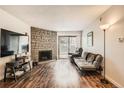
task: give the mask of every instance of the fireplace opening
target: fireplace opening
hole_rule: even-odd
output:
[[[39,62],[42,61],[52,60],[52,50],[45,50],[43,51],[39,51]]]

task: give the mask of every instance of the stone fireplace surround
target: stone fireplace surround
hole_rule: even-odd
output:
[[[42,51],[47,51],[51,50],[52,51],[51,55],[52,53],[51,59],[57,59],[57,32],[43,29],[34,27],[31,27],[31,59],[35,61],[39,61],[37,62],[41,61],[39,59],[39,52]],[[46,59],[45,57],[44,60]]]

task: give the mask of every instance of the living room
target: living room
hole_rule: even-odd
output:
[[[1,43],[0,72],[0,87],[5,87],[9,88],[13,87],[26,88],[36,87],[43,88],[51,87],[58,88],[56,87],[63,88],[74,87],[79,88],[88,87],[92,88],[93,87],[97,88],[100,87],[113,88],[117,87],[120,88],[124,87],[123,61],[124,49],[123,51],[124,45],[124,34],[123,30],[124,20],[123,21],[124,15],[123,11],[124,7],[123,5],[114,6],[116,5],[95,5],[89,6],[91,5],[83,6],[85,5],[75,6],[71,6],[67,5],[63,6],[53,6],[45,5],[47,6],[38,5],[33,6],[25,5],[21,6],[17,5],[16,6],[12,5],[12,6],[7,5],[0,6],[0,16],[1,38],[4,37],[4,32],[10,32],[14,35],[18,36],[18,38],[23,37],[19,40],[23,40],[18,44],[12,43],[16,39],[12,40],[1,39],[1,42],[10,42],[9,44],[7,43],[8,48],[16,52],[9,55],[3,55],[3,47]],[[95,54],[100,54],[104,60],[103,60],[101,65],[102,69],[100,74],[96,72],[86,72],[86,75],[82,75],[75,66],[73,67],[69,59],[70,56],[69,53],[73,53],[82,47],[82,52],[80,57],[84,57],[85,52],[89,52]],[[20,59],[21,56],[25,60],[27,56],[29,65],[27,63],[21,66],[21,70],[26,68],[26,72],[24,69],[24,75],[18,79],[19,78],[9,80],[5,74],[5,67],[8,66],[7,63],[16,62],[15,59]],[[22,42],[26,42],[27,46],[23,46],[24,53],[19,47]],[[107,81],[110,83],[105,84],[99,80],[105,77],[105,81]],[[28,38],[27,41],[24,37]],[[9,74],[13,76],[15,74]],[[15,50],[16,47],[18,51]],[[29,67],[31,68],[29,71]],[[4,83],[5,77],[6,79]]]

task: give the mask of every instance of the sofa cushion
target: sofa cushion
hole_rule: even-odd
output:
[[[88,57],[89,52],[84,52],[83,57],[83,59],[87,60],[87,55]]]
[[[89,62],[93,63],[95,59],[95,56],[97,55],[90,53],[89,53],[87,57],[87,62]]]
[[[81,57],[77,57],[79,58],[74,58],[74,60],[76,63],[81,62],[86,62],[86,60]]]
[[[101,62],[103,59],[103,57],[99,54],[98,53],[95,59],[95,61]]]
[[[95,59],[94,63],[93,63],[97,69],[98,68],[101,66],[101,65],[103,58],[102,56],[98,54]]]
[[[79,68],[84,69],[95,69],[96,68],[95,65],[91,64],[93,63],[83,62],[79,62],[75,63],[77,64]]]

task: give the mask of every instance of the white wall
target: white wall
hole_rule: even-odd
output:
[[[124,87],[124,72],[123,74],[124,68],[124,42],[122,43],[121,44],[118,40],[118,38],[123,37],[124,39],[124,6],[113,6],[109,9],[97,19],[90,25],[85,29],[84,28],[83,37],[83,47],[85,51],[91,51],[95,53],[99,53],[103,55],[103,50],[104,46],[103,39],[103,32],[99,27],[100,24],[104,24],[108,23],[113,25],[106,31],[106,74],[107,78],[119,87]],[[91,31],[95,32],[94,33],[94,46],[92,47],[88,47],[87,44],[87,33]],[[100,23],[99,20],[100,17],[102,17],[102,22]]]
[[[13,16],[6,12],[1,9],[0,10],[0,28],[2,28],[13,31],[21,33],[25,34],[23,33],[27,32],[29,35],[29,39],[30,37],[30,26],[25,23],[22,21]],[[3,79],[4,71],[4,67],[6,62],[10,62],[13,58],[14,60],[14,56],[10,56],[8,57],[0,58],[0,79]],[[30,55],[30,52],[29,53]]]
[[[58,31],[57,34],[57,59],[58,57],[58,37],[61,36],[76,36],[77,38],[77,42],[78,46],[77,44],[78,47],[82,47],[82,31]]]

